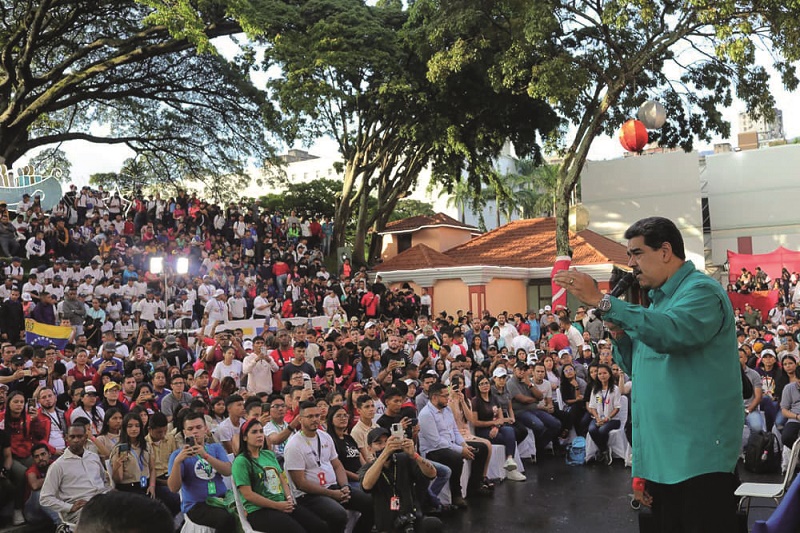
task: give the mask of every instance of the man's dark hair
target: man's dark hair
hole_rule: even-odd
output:
[[[559,322],[552,322],[548,324],[548,329],[551,331],[555,332],[559,332],[560,331],[560,327],[558,323]]]
[[[369,401],[373,401],[373,399],[368,395],[362,395],[357,398],[355,404],[356,402],[356,408],[360,409],[365,403]]]
[[[248,398],[244,405],[245,410],[246,414],[252,407],[256,406],[261,407],[262,401],[260,398],[256,397],[251,397],[249,398]]]
[[[439,382],[432,384],[429,388],[428,392],[428,396],[431,397],[435,395],[440,394],[446,389],[446,387],[443,383]]]
[[[312,401],[304,401],[300,403],[299,408],[299,412],[301,412],[307,409],[316,407],[316,402]]]
[[[162,502],[142,495],[118,491],[111,491],[94,497],[84,506],[81,512],[79,529],[80,533],[117,533],[123,531],[127,533],[170,533],[174,530],[172,517],[170,512]]]
[[[191,420],[201,419],[205,422],[205,418],[204,414],[197,411],[191,409],[187,409],[185,414],[182,419],[183,424]]]
[[[680,259],[685,261],[685,252],[684,243],[680,232],[673,222],[667,218],[659,217],[648,217],[638,221],[628,228],[624,234],[624,238],[629,240],[638,236],[642,236],[646,245],[652,249],[657,250],[666,242],[670,244],[674,255]]]
[[[168,422],[167,418],[165,414],[159,411],[157,411],[150,416],[148,425],[150,429],[156,429],[168,426]]]
[[[232,394],[226,399],[225,403],[226,407],[227,407],[232,404],[238,402],[242,402],[244,401],[243,397],[237,394]]]
[[[395,386],[392,386],[385,392],[383,400],[387,400],[395,396],[405,397],[405,394],[399,389]]]
[[[39,443],[34,444],[31,449],[31,456],[35,455],[36,452],[41,449],[47,450],[49,454],[50,453],[50,449],[49,449],[48,445],[43,442],[39,442]]]

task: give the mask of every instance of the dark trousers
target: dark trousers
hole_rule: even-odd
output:
[[[221,508],[209,506],[204,501],[193,506],[186,514],[192,522],[215,529],[216,533],[228,533],[236,530],[236,521],[233,515],[226,510]]]
[[[284,533],[304,533],[308,532],[321,533],[329,533],[328,525],[318,516],[306,507],[301,506],[297,506],[292,513],[286,513],[273,509],[263,508],[248,515],[247,520],[255,531],[278,531]]]
[[[156,498],[164,504],[170,511],[173,516],[176,516],[180,511],[181,502],[179,494],[171,492],[166,485],[157,484],[156,487]]]
[[[651,524],[647,531],[654,533],[729,533],[738,531],[737,502],[734,492],[739,483],[735,473],[717,473],[700,475],[672,485],[647,482],[647,490],[653,499]]]
[[[797,439],[800,432],[800,423],[796,422],[787,422],[784,427],[781,433],[781,439],[784,446],[791,448],[794,444]]]
[[[454,500],[462,495],[461,478],[463,467],[463,457],[460,453],[450,449],[441,449],[427,452],[426,457],[431,460],[444,464],[450,468],[452,472],[450,477],[449,484],[451,492],[451,496]],[[470,476],[467,488],[467,496],[475,494],[480,488],[483,476],[484,469],[488,456],[488,449],[485,444],[477,442],[470,442],[469,445],[475,449],[475,458],[472,463]]]
[[[347,523],[347,510],[352,510],[360,512],[361,516],[355,526],[352,533],[370,533],[374,522],[372,497],[363,491],[351,488],[351,498],[346,504],[341,504],[330,497],[318,495],[307,495],[298,499],[299,506],[305,507],[327,524],[330,533],[343,533]]]

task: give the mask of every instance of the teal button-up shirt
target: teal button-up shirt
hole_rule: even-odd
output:
[[[659,483],[674,484],[702,474],[716,472],[733,472],[740,452],[744,419],[740,367],[732,306],[727,296],[718,283],[697,270],[688,260],[660,287],[649,292],[651,305],[646,308],[612,298],[611,309],[603,318],[622,327],[626,333],[613,342],[616,348],[615,360],[632,377],[633,455],[633,475]]]

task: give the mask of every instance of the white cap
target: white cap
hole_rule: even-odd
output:
[[[563,349],[558,352],[558,356],[560,357],[564,355],[571,355],[571,351],[567,348],[566,348],[564,349]]]
[[[377,324],[376,323],[372,321],[368,321],[366,324],[364,329],[368,329],[374,327],[376,327]]]
[[[773,356],[773,357],[777,357],[776,356],[775,352],[771,349],[767,348],[769,349],[766,349],[762,350],[761,354],[760,354],[762,358],[766,355],[769,354]]]
[[[504,377],[508,375],[508,373],[505,367],[503,366],[497,366],[494,370],[492,376],[495,377]]]
[[[551,311],[551,307],[550,305],[546,305],[544,308],[544,311],[547,312]]]
[[[592,346],[588,344],[584,344],[582,349],[585,350],[591,350],[592,348]]]
[[[780,330],[787,331],[788,331],[787,327],[783,325],[779,325],[778,327],[777,325],[777,331],[782,331]]]
[[[539,314],[543,314],[544,313],[544,309],[542,309],[540,308],[538,312]]]
[[[214,297],[217,297],[225,294],[225,291],[222,289],[217,289],[214,294]]]
[[[243,349],[246,350],[252,350],[253,348],[253,342],[249,340],[245,340],[243,343]]]

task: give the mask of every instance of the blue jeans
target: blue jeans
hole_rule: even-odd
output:
[[[451,469],[446,465],[433,461],[428,460],[434,467],[436,471],[436,478],[432,481],[428,487],[428,492],[432,500],[436,504],[440,503],[438,496],[448,483],[452,473]]]
[[[543,449],[546,445],[554,440],[561,430],[561,424],[559,420],[552,415],[541,410],[534,411],[520,411],[515,413],[516,419],[521,422],[524,426],[533,431],[537,447],[537,451]]]
[[[516,450],[516,444],[515,433],[512,427],[506,425],[499,428],[497,435],[493,439],[489,437],[490,432],[492,428],[487,427],[475,428],[475,432],[477,436],[488,440],[493,444],[500,444],[504,446],[505,450],[505,455],[513,457]]]
[[[612,430],[619,429],[621,424],[619,420],[611,420],[598,427],[596,422],[593,418],[590,423],[588,432],[594,442],[602,453],[603,452],[607,451],[609,434]]]
[[[756,410],[747,415],[745,419],[745,424],[747,425],[751,432],[758,432],[765,431],[764,423],[764,419],[760,411]]]
[[[55,524],[60,524],[61,521],[57,513],[48,508],[42,507],[39,502],[40,495],[40,491],[32,491],[29,498],[25,504],[24,509],[24,516],[29,523],[44,523],[51,522]]]

